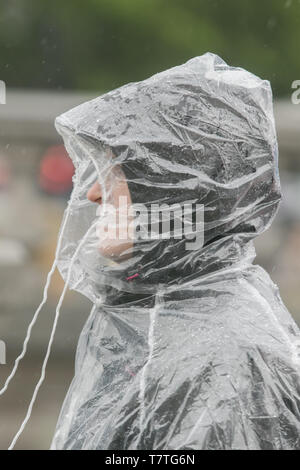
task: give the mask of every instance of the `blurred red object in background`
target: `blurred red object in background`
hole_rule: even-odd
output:
[[[41,188],[47,193],[55,195],[61,195],[69,193],[72,188],[72,177],[74,173],[74,166],[63,145],[49,147],[43,157],[40,163],[39,182]]]

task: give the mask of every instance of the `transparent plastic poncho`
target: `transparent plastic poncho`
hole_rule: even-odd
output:
[[[56,126],[75,165],[74,189],[63,220],[57,257],[58,268],[70,288],[80,292],[91,300],[93,308],[81,334],[77,348],[75,375],[62,407],[51,449],[182,449],[300,449],[300,337],[298,328],[281,300],[278,289],[264,270],[253,262],[255,255],[253,240],[269,227],[276,213],[281,197],[277,160],[278,154],[270,83],[244,70],[229,66],[216,55],[209,53],[136,83],[130,83],[62,114],[56,120]],[[107,208],[114,198],[114,189],[121,179],[127,183],[133,205],[141,205],[141,214],[156,205],[191,204],[202,208],[201,242],[187,250],[190,233],[175,237],[135,237],[124,257],[102,255],[99,229],[110,217]],[[87,199],[87,191],[96,180],[102,188],[102,203],[97,205]]]

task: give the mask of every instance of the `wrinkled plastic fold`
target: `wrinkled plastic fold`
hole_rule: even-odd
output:
[[[69,286],[89,298],[94,305],[81,334],[77,348],[75,375],[61,410],[51,449],[300,449],[300,337],[298,328],[281,300],[278,289],[264,270],[253,262],[255,255],[253,240],[268,228],[275,216],[281,197],[278,169],[278,154],[270,83],[244,70],[228,66],[219,56],[209,53],[136,83],[130,83],[66,112],[56,119],[56,126],[75,165],[74,188],[70,202],[66,210],[57,265],[65,281],[72,261]],[[131,207],[139,207],[139,233],[131,226],[134,236],[108,249],[104,226],[120,229],[120,222],[112,223],[116,188],[122,187],[126,181],[130,195],[125,222],[134,220]],[[163,236],[143,236],[151,224],[148,212],[155,218],[162,207],[179,230],[166,230]],[[180,233],[172,208],[190,207],[193,218],[188,231]],[[96,181],[102,189],[101,205],[89,201],[86,194]],[[196,231],[192,229],[197,215],[201,221]]]

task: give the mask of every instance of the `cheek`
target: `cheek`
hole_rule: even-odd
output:
[[[118,181],[115,186],[113,190],[112,198],[113,200],[113,204],[117,209],[121,207],[125,204],[129,207],[130,207],[131,203],[131,199],[130,194],[127,183],[126,181]]]
[[[114,214],[109,213],[100,215],[100,222],[98,227],[99,249],[102,255],[114,258],[123,256],[128,257],[133,246],[133,241],[132,216],[129,215],[130,212],[131,200],[129,189],[126,181],[120,181],[113,186],[113,191],[111,192],[110,203],[114,209]]]

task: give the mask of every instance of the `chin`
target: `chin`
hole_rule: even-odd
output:
[[[132,257],[133,247],[133,242],[128,240],[121,242],[118,240],[101,240],[99,244],[99,251],[102,256],[116,262],[120,262],[121,261],[126,260]]]

